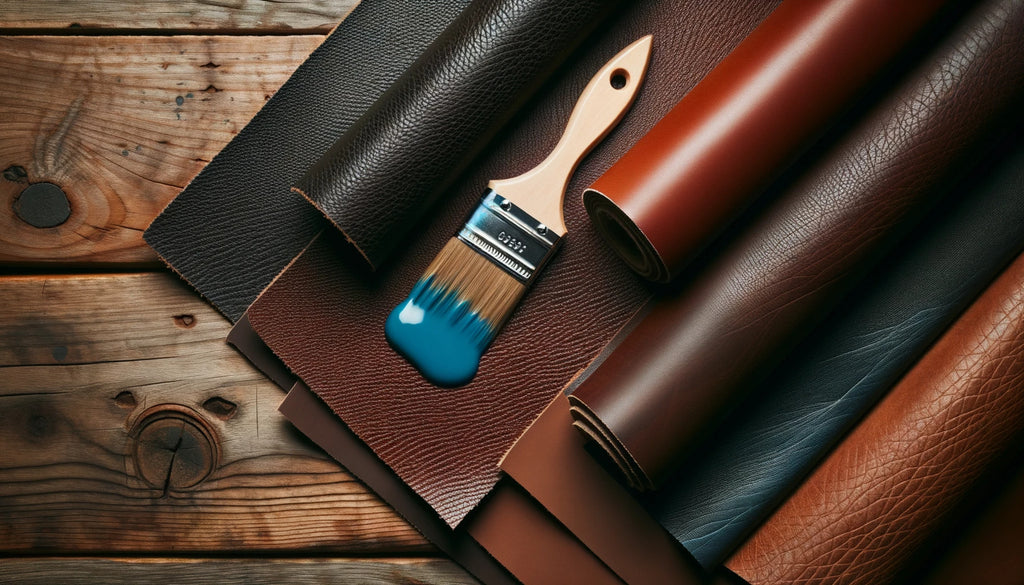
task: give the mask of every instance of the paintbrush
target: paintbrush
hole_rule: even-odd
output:
[[[571,175],[582,158],[616,125],[634,100],[648,64],[653,40],[649,34],[633,43],[607,62],[586,85],[569,118],[565,131],[549,156],[532,170],[515,178],[490,181],[481,201],[458,234],[447,243],[418,280],[408,297],[391,312],[385,324],[385,334],[391,345],[433,383],[452,387],[468,382],[475,375],[481,357],[537,275],[554,254],[567,231],[563,216],[563,198]]]

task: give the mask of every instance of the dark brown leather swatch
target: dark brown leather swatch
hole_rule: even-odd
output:
[[[617,347],[609,348],[602,363],[570,395],[577,423],[615,459],[626,462],[625,476],[631,472],[657,486],[694,445],[748,389],[757,390],[753,381],[809,328],[871,264],[877,261],[935,199],[936,190],[943,188],[1010,108],[1018,106],[1024,75],[1024,53],[1019,42],[1024,34],[1024,7],[996,0],[986,3],[911,76],[832,150],[813,171],[804,175],[678,297],[661,299]]]
[[[499,477],[498,459],[558,391],[598,352],[650,295],[642,282],[596,239],[577,194],[617,159],[771,11],[773,5],[749,0],[697,5],[666,0],[630,3],[578,58],[566,63],[560,75],[452,188],[450,202],[393,258],[389,269],[371,275],[345,260],[341,235],[325,232],[261,296],[248,311],[253,328],[268,345],[386,464],[452,526],[458,525],[491,489]],[[478,374],[468,386],[444,390],[429,384],[386,344],[382,327],[388,312],[404,298],[430,261],[463,222],[489,179],[516,176],[535,166],[554,146],[582,87],[605,62],[627,45],[649,32],[654,34],[653,58],[640,95],[622,122],[580,165],[570,185],[565,210],[568,232],[565,243],[484,356]]]
[[[157,217],[143,236],[160,257],[233,322],[238,319],[263,289],[328,223],[309,205],[289,191],[305,172],[377,99],[470,2],[466,0],[436,0],[427,7],[421,3],[404,0],[360,2],[228,145],[221,151]]]
[[[296,186],[352,243],[372,269],[377,269],[423,220],[425,214],[491,138],[609,13],[620,0],[487,0],[474,2],[328,151],[314,164]]]
[[[885,0],[831,0],[823,1],[785,1],[636,145],[587,190],[583,197],[589,215],[606,242],[639,274],[657,282],[667,282],[754,199],[795,155],[830,124],[901,51],[947,0],[931,0],[893,4]]]
[[[890,582],[925,539],[957,505],[976,479],[1024,432],[1024,298],[1024,256],[1020,257],[1004,272],[790,498],[727,563],[729,568],[755,585],[813,583],[883,585]]]

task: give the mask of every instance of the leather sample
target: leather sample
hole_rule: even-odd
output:
[[[585,451],[582,437],[572,428],[567,397],[558,392],[551,403],[520,437],[501,461],[500,467],[626,583],[651,585],[677,585],[703,583],[706,575],[696,563],[661,526],[649,516],[638,501]]]
[[[965,196],[940,205],[900,246],[836,307],[832,314],[756,388],[756,395],[745,401],[687,464],[644,502],[647,508],[706,568],[721,564],[798,484],[843,435],[906,372],[942,332],[1024,247],[1024,147],[1022,143],[996,167],[987,163],[951,188]]]
[[[821,134],[831,120],[879,73],[943,4],[943,0],[897,3],[880,0],[785,1],[632,149],[584,193],[584,203],[600,234],[636,272],[652,280],[665,283],[679,272],[687,261],[747,204],[809,140]]]
[[[514,582],[509,571],[522,583],[543,583],[547,582],[620,585],[621,581],[585,547],[529,497],[509,482],[500,482],[463,528],[452,530],[418,497],[406,486],[301,382],[288,382],[287,376],[270,376],[288,393],[279,409],[297,428],[389,502],[408,521],[443,551],[478,578],[489,584]],[[254,365],[269,376],[284,367],[279,360],[249,327],[247,318],[243,316],[231,331],[232,344]]]
[[[1003,273],[789,499],[727,563],[731,570],[755,585],[824,583],[881,585],[890,582],[925,538],[951,513],[974,482],[999,455],[1021,438],[1024,431],[1024,290],[1024,256],[1020,257]]]
[[[832,150],[815,170],[806,174],[725,251],[682,295],[659,302],[619,345],[604,352],[598,365],[570,396],[576,425],[622,467],[624,476],[640,489],[660,485],[694,446],[738,400],[768,364],[774,363],[826,312],[871,264],[877,261],[933,201],[935,189],[946,184],[990,130],[1016,102],[1024,75],[1024,52],[1018,49],[1024,26],[1023,8],[992,1],[981,6],[928,60]]]
[[[1015,585],[1024,582],[1024,559],[1019,552],[1024,549],[1024,453],[1019,443],[1016,448],[1010,447],[1011,457],[1006,461],[997,461],[988,483],[968,496],[976,506],[969,505],[955,511],[964,513],[965,518],[932,535],[931,540],[937,543],[939,550],[925,549],[921,553],[923,567],[913,567],[904,572],[906,578],[896,582],[918,585],[969,585],[982,582],[988,585]]]
[[[484,357],[475,380],[455,390],[433,387],[386,344],[382,328],[389,311],[403,299],[429,263],[477,203],[482,188],[490,178],[515,176],[534,166],[551,150],[582,87],[593,74],[625,45],[648,33],[654,34],[654,55],[641,93],[625,118],[579,166],[568,191],[579,193],[626,150],[771,11],[772,5],[754,0],[694,5],[667,0],[632,3],[587,47],[494,144],[451,189],[451,199],[384,270],[370,274],[345,259],[340,235],[327,229],[249,308],[250,323],[267,345],[404,481],[450,525],[456,527],[493,487],[499,478],[498,462],[510,445],[575,373],[584,366],[650,296],[642,282],[598,242],[578,198],[566,198],[565,215],[570,235]]]
[[[252,329],[247,316],[243,314],[230,331],[225,341],[232,346],[245,357],[259,370],[283,390],[287,391],[298,381],[282,362],[267,347]]]
[[[279,409],[296,427],[359,477],[373,490],[393,504],[402,515],[444,552],[485,583],[494,584],[522,582],[526,585],[549,583],[621,585],[621,581],[569,533],[517,487],[502,481],[461,528],[452,530],[439,519],[430,508],[389,471],[333,414],[310,390],[300,382],[291,389]]]
[[[328,223],[310,205],[289,191],[305,172],[375,101],[468,4],[470,0],[438,0],[427,11],[415,2],[360,2],[239,133],[156,218],[143,236],[156,253],[232,321],[236,321],[262,290]]]
[[[473,3],[332,147],[295,186],[340,230],[374,270],[405,240],[405,235],[420,224],[426,212],[502,126],[603,19],[620,0],[584,0],[568,3],[555,0],[492,0]]]

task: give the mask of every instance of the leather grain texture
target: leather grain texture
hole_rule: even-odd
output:
[[[621,581],[564,528],[516,486],[507,481],[499,483],[488,498],[462,528],[453,530],[446,525],[363,444],[341,423],[321,400],[300,382],[291,389],[279,409],[296,427],[388,501],[411,523],[443,551],[488,585],[522,582],[526,585],[541,585],[546,583],[620,585]],[[257,354],[249,358],[261,361]]]
[[[582,0],[569,3],[558,0],[482,0],[473,3],[376,102],[307,172],[296,187],[341,231],[373,269],[377,269],[421,222],[432,206],[501,127],[611,11],[620,0]]]
[[[404,0],[372,0],[360,3],[293,74],[228,145],[186,187],[154,221],[144,234],[145,241],[177,272],[229,319],[235,322],[261,291],[328,223],[300,197],[290,192],[290,188],[414,61],[431,42],[469,5],[469,0],[437,0],[426,11],[420,3]]]
[[[729,568],[755,585],[824,583],[883,585],[890,582],[919,545],[947,517],[986,468],[1024,433],[1024,291],[1024,255],[1003,273],[808,479],[728,562]]]
[[[269,347],[402,479],[451,525],[456,526],[492,488],[500,475],[496,464],[505,451],[562,387],[590,360],[650,295],[644,284],[596,240],[577,194],[615,161],[772,10],[771,3],[736,0],[709,5],[665,0],[630,3],[585,51],[566,65],[560,75],[452,188],[450,202],[393,258],[389,269],[369,275],[342,256],[340,236],[325,232],[256,301],[248,312],[252,326]],[[605,62],[627,45],[647,33],[654,33],[653,57],[642,91],[625,119],[583,160],[570,184],[565,209],[568,233],[564,244],[484,356],[478,374],[470,384],[456,389],[440,389],[429,384],[387,345],[382,332],[387,313],[403,299],[433,257],[460,226],[489,179],[516,176],[535,166],[553,147],[583,86]]]
[[[605,426],[611,439],[601,443],[609,451],[626,452],[655,486],[663,482],[697,444],[764,374],[764,367],[777,362],[834,305],[865,270],[879,260],[934,201],[936,190],[943,189],[1008,110],[1018,104],[1024,69],[1024,51],[1020,50],[1024,11],[1019,4],[995,1],[983,4],[947,42],[848,135],[813,171],[805,174],[679,296],[661,301],[569,396],[575,408],[588,411]]]
[[[793,157],[813,139],[821,135],[835,119],[905,47],[946,2],[934,0],[894,4],[883,0],[786,0],[661,121],[641,141],[583,194],[588,213],[607,243],[643,277],[666,283],[757,196]]]
[[[799,483],[853,425],[880,399],[1024,246],[1024,146],[1005,145],[989,156],[1001,161],[995,166],[988,161],[951,188],[964,196],[943,203],[880,264],[757,388],[756,394],[742,404],[667,484],[645,501],[648,509],[706,568],[722,563]]]

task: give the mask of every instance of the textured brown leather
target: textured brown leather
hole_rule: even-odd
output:
[[[511,444],[576,372],[580,371],[649,296],[642,282],[596,240],[578,197],[567,197],[565,212],[569,233],[562,247],[484,356],[477,376],[468,386],[442,390],[429,384],[386,344],[383,334],[384,317],[406,296],[429,262],[462,223],[489,179],[516,176],[535,166],[553,147],[583,86],[606,61],[643,34],[654,33],[653,57],[642,91],[627,116],[580,165],[567,192],[578,194],[641,136],[772,10],[771,4],[753,0],[690,4],[666,0],[631,3],[559,76],[466,177],[452,187],[451,202],[393,258],[389,269],[368,276],[360,267],[346,263],[334,233],[315,241],[249,308],[250,324],[269,346],[363,441],[450,524],[456,526],[491,489],[499,477],[497,462]]]
[[[945,0],[893,3],[886,0],[786,0],[633,148],[584,193],[584,204],[605,240],[639,275],[666,283],[759,192],[800,147],[823,132],[831,120],[879,73],[943,4]]]
[[[700,567],[644,509],[635,498],[585,452],[583,439],[572,429],[567,397],[559,392],[544,411],[519,438],[502,460],[500,467],[610,568],[627,583],[641,585],[682,585],[703,583],[706,576]]]
[[[359,477],[372,489],[393,504],[400,513],[443,551],[488,585],[511,584],[518,581],[527,585],[558,584],[581,584],[621,585],[621,581],[556,521],[516,486],[506,481],[498,484],[489,497],[460,528],[452,530],[439,519],[430,508],[389,471],[336,417],[301,381],[293,387],[279,409],[296,427]],[[249,358],[261,361],[258,351]]]
[[[568,3],[558,0],[482,0],[473,3],[429,48],[347,133],[342,136],[306,174],[296,186],[352,243],[372,268],[377,269],[405,239],[406,234],[421,223],[425,213],[494,134],[601,21],[620,0],[581,0]]]
[[[728,562],[729,568],[755,585],[827,583],[880,585],[890,582],[924,538],[941,523],[990,463],[1024,433],[1024,256],[1020,257],[1000,276],[804,484]],[[1018,51],[1021,30],[1017,28],[1013,38]]]
[[[1024,547],[1024,451],[1018,438],[1015,457],[1010,457],[1005,464],[1001,461],[996,463],[988,484],[969,496],[973,504],[963,511],[966,517],[932,536],[938,550],[926,550],[920,566],[905,572],[911,576],[898,582],[908,585],[972,585],[979,582],[988,585],[1018,585],[1024,582],[1024,556],[1020,555]]]
[[[803,177],[682,294],[659,303],[570,396],[578,424],[585,427],[597,418],[595,436],[606,430],[601,445],[610,454],[632,458],[633,469],[656,486],[679,464],[691,447],[751,385],[760,368],[775,361],[841,294],[863,269],[878,259],[945,182],[1007,108],[1017,106],[1024,76],[1024,52],[1019,41],[1024,35],[1024,6],[996,0],[979,7],[948,40],[812,172]]]

